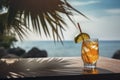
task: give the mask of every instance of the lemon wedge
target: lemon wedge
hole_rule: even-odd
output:
[[[82,40],[90,39],[90,36],[86,33],[81,33],[74,38],[75,43],[78,43],[84,41]]]

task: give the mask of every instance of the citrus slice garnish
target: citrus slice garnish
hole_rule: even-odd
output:
[[[74,38],[75,43],[78,43],[84,41],[82,40],[90,39],[90,36],[86,33],[81,33]]]

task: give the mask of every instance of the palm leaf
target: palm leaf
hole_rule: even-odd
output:
[[[70,21],[74,24],[75,24],[71,17],[69,16],[72,15],[71,9],[72,10],[78,13],[87,18],[86,16],[71,6],[67,1],[68,0],[30,0],[32,1],[26,0],[5,0],[9,2],[6,2],[8,6],[4,5],[4,6],[8,7],[9,5],[9,11],[8,9],[9,14],[8,17],[8,21],[9,23],[7,24],[11,24],[13,20],[17,17],[20,21],[23,17],[24,19],[24,23],[29,26],[31,21],[33,30],[41,35],[42,35],[41,31],[43,30],[45,35],[47,36],[45,37],[52,37],[55,39],[53,40],[58,40],[62,41],[63,36],[64,34],[63,35],[63,30],[65,30],[66,24],[62,16],[60,15],[62,14],[66,15]],[[50,26],[52,30],[49,29]],[[56,38],[55,36],[56,34]]]
[[[30,30],[29,27],[27,27],[25,23],[24,24],[22,17],[20,21],[17,17],[12,19],[10,24],[9,25],[8,18],[8,14],[10,13],[4,13],[6,14],[1,14],[0,17],[0,36],[5,35],[3,36],[7,36],[10,35],[14,33],[19,36],[19,37],[22,41],[23,37],[24,39],[23,34],[24,36],[27,35],[27,30]],[[21,22],[21,20],[22,20],[22,21]]]

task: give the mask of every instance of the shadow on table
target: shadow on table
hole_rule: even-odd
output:
[[[45,77],[64,76],[72,76],[79,75],[77,76],[83,75],[104,74],[113,73],[110,71],[98,68],[90,70],[85,71],[83,67],[74,67],[70,65],[75,63],[73,63],[67,60],[65,60],[62,58],[26,58],[28,59],[23,58],[15,59],[17,58],[10,59],[6,59],[2,58],[4,59],[0,59],[0,76],[1,80],[3,78],[9,79],[20,78],[30,78]]]

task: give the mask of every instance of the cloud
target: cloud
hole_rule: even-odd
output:
[[[82,2],[78,1],[73,1],[69,2],[72,4],[70,5],[77,6],[82,6],[94,4],[99,3],[101,1],[96,1],[92,0],[94,1],[86,1]]]
[[[120,29],[119,24],[120,26],[119,20],[120,22],[120,15],[114,15],[112,16],[105,16],[97,18],[97,17],[93,19],[93,20],[88,23],[83,24],[82,27],[83,25],[83,30],[88,33],[89,33],[91,37],[97,37],[102,40],[120,40],[119,33],[120,35],[120,30],[119,32]]]
[[[87,15],[93,20],[88,20],[83,18],[78,15],[75,15],[75,21],[76,23],[79,22],[81,26],[83,32],[84,32],[88,33],[91,37],[92,38],[96,38],[96,37],[100,39],[101,40],[120,40],[119,33],[120,35],[120,26],[119,28],[120,22],[119,24],[120,19],[120,15],[105,16],[97,17],[91,15]],[[68,28],[65,33],[64,36],[65,34],[65,40],[70,39],[68,40],[73,40],[75,36],[79,34],[80,33],[78,28],[74,27],[71,23],[67,21],[68,22],[67,25],[68,23]]]
[[[110,9],[106,10],[107,13],[112,14],[120,14],[120,8],[116,8],[114,9]]]

